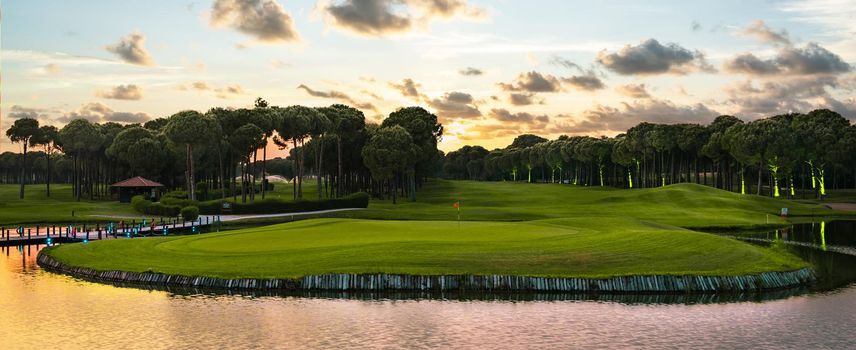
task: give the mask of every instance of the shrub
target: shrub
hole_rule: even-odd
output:
[[[181,207],[177,206],[168,205],[158,202],[154,202],[146,208],[145,213],[152,215],[166,216],[175,217],[180,213]]]
[[[185,221],[194,221],[198,219],[199,215],[199,208],[191,205],[192,206],[186,206],[182,208],[181,207],[180,213],[182,217]]]
[[[152,201],[146,199],[141,195],[137,195],[132,197],[131,201],[131,205],[133,209],[139,212],[144,213],[145,213],[147,207],[151,205]]]
[[[182,191],[178,190],[180,191],[171,191],[166,193],[162,196],[161,200],[168,198],[181,199],[187,199],[188,197],[187,193],[186,191]]]
[[[196,201],[184,198],[180,198],[168,197],[164,196],[160,201],[162,204],[172,206],[184,207],[192,205],[196,205],[199,203]]]

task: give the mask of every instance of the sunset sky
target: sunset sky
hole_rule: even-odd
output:
[[[531,1],[404,0],[302,1],[269,0],[169,1],[40,1],[8,0],[2,1],[2,131],[16,118],[31,117],[60,126],[77,117],[94,121],[141,122],[187,109],[204,111],[212,107],[250,107],[257,96],[279,106],[298,104],[313,106],[346,103],[361,109],[370,120],[378,121],[401,106],[419,105],[437,114],[447,130],[439,147],[448,152],[468,143],[492,148],[506,146],[516,134],[528,132],[554,137],[563,134],[614,135],[641,121],[707,123],[719,114],[733,114],[745,120],[820,107],[833,109],[853,120],[856,114],[856,2],[843,0],[776,1]],[[3,135],[0,151],[17,150]]]

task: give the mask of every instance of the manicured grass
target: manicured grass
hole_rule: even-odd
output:
[[[288,278],[327,273],[391,273],[429,275],[442,274],[497,274],[538,276],[597,277],[658,274],[737,275],[776,270],[794,270],[807,265],[796,257],[782,252],[750,245],[722,237],[634,219],[614,217],[590,217],[584,218],[542,220],[523,222],[478,222],[430,221],[395,221],[319,219],[203,235],[96,242],[85,244],[63,245],[49,250],[49,254],[68,264],[102,270],[147,271],[185,275],[201,275],[228,278]]]
[[[752,195],[743,195],[694,184],[677,184],[660,188],[625,190],[603,187],[584,187],[556,184],[533,184],[500,182],[448,181],[437,180],[426,183],[424,188],[417,194],[417,202],[402,201],[395,205],[388,201],[373,200],[368,210],[337,214],[342,217],[385,219],[456,220],[457,211],[451,205],[458,200],[461,204],[461,220],[512,221],[558,218],[581,218],[593,216],[629,217],[682,227],[713,227],[779,225],[787,223],[778,216],[782,207],[788,207],[791,215],[832,215],[837,213],[818,205]]]
[[[5,225],[84,222],[106,221],[111,219],[97,217],[92,215],[126,215],[137,216],[128,203],[120,203],[116,200],[89,200],[83,197],[79,203],[73,199],[71,186],[64,184],[51,184],[51,198],[46,196],[46,189],[44,184],[26,186],[25,199],[19,199],[19,185],[6,185],[0,185],[0,226]]]

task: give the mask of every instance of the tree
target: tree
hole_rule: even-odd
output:
[[[530,134],[523,134],[516,137],[513,141],[508,147],[513,148],[521,149],[530,147],[540,143],[548,141],[547,139],[536,135]]]
[[[247,172],[247,168],[250,164],[250,156],[261,146],[264,141],[264,131],[254,124],[250,123],[242,126],[235,130],[230,137],[230,142],[232,147],[243,159],[241,182],[242,203],[246,203],[247,196],[246,189],[248,185]],[[250,191],[255,192],[254,184]]]
[[[188,110],[177,113],[169,117],[169,121],[165,128],[165,134],[174,142],[180,144],[184,144],[186,148],[186,187],[190,200],[196,200],[196,185],[194,179],[194,166],[193,147],[211,141],[213,135],[219,134],[219,124],[213,118],[205,116],[195,111]]]
[[[849,125],[848,120],[839,114],[827,109],[818,109],[805,114],[796,115],[793,119],[793,129],[796,134],[800,149],[804,152],[805,162],[809,166],[811,173],[812,188],[816,188],[819,199],[826,194],[825,177],[825,171],[834,156],[837,144],[844,136]]]
[[[398,181],[393,181],[402,173],[410,169],[417,158],[418,149],[409,133],[402,127],[398,125],[382,127],[376,131],[362,151],[362,155],[367,166],[371,172],[373,178],[377,181],[387,181],[392,182],[392,192],[393,204],[396,204],[396,197]]]
[[[39,123],[37,120],[30,118],[23,118],[15,121],[11,127],[6,132],[6,134],[13,143],[21,143],[23,148],[21,167],[20,188],[19,198],[24,200],[24,195],[26,179],[27,158],[28,146],[31,146],[33,141],[38,139],[39,131]]]
[[[51,170],[51,158],[56,150],[58,149],[58,129],[54,126],[50,125],[40,126],[38,136],[31,141],[31,144],[42,146],[45,154],[46,166],[45,178],[46,186],[46,196],[50,198]]]
[[[438,121],[437,116],[420,107],[406,107],[398,110],[392,113],[382,122],[381,127],[390,127],[396,125],[402,126],[411,136],[414,144],[418,150],[418,157],[413,163],[413,168],[409,177],[410,186],[409,191],[411,201],[415,201],[416,179],[420,179],[420,185],[424,178],[432,175],[439,160],[439,155],[437,145],[443,134],[443,127]]]
[[[314,118],[318,118],[321,113],[315,109],[304,106],[296,105],[276,110],[277,116],[277,125],[275,129],[278,133],[280,138],[275,138],[274,142],[282,148],[288,148],[287,140],[291,140],[293,145],[293,149],[298,151],[296,179],[294,182],[294,199],[303,199],[302,189],[302,185],[304,158],[304,151],[302,147],[298,148],[303,145],[305,138],[309,136],[311,131],[311,122]]]
[[[343,142],[352,140],[365,129],[365,118],[363,113],[358,109],[348,106],[340,104],[334,104],[322,111],[331,122],[331,131],[336,139],[337,165],[336,196],[339,197],[343,194],[344,186],[344,181],[343,160],[342,156],[343,150],[342,148]]]
[[[72,155],[73,159],[73,191],[77,201],[80,201],[81,197],[83,180],[80,171],[83,161],[83,157],[100,148],[103,141],[102,136],[97,126],[84,119],[75,119],[70,122],[59,131],[59,145],[64,153]]]
[[[322,174],[324,139],[327,132],[332,128],[332,124],[329,118],[325,114],[325,109],[327,114],[333,114],[333,112],[326,110],[326,107],[317,109],[320,113],[312,115],[309,119],[309,136],[318,143],[315,148],[315,163],[317,182],[316,180],[318,200],[321,200],[323,195],[322,184],[323,174]]]

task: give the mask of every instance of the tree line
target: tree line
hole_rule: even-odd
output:
[[[75,199],[110,196],[109,184],[133,176],[143,176],[163,183],[170,188],[185,188],[189,199],[241,198],[241,202],[254,201],[257,194],[264,199],[268,188],[264,175],[273,172],[292,178],[294,200],[304,199],[303,188],[305,179],[310,176],[316,179],[318,198],[336,198],[362,190],[380,198],[406,196],[412,201],[426,178],[436,173],[441,155],[437,148],[443,129],[436,116],[420,107],[406,107],[393,112],[379,124],[367,123],[362,112],[352,107],[340,104],[317,108],[296,105],[287,107],[271,106],[260,97],[253,108],[230,109],[215,107],[204,113],[189,110],[149,121],[144,124],[93,123],[85,119],[74,119],[61,128],[49,125],[40,126],[38,120],[26,118],[16,120],[6,133],[12,142],[21,145],[22,153],[0,153],[0,183],[20,183],[20,198],[24,198],[26,184],[44,183],[49,197],[51,182],[71,183]],[[267,150],[269,141],[281,149],[289,149],[289,158],[267,162]]]
[[[687,124],[655,124],[643,122],[614,137],[564,136],[552,140],[529,134],[519,136],[507,148],[490,150],[477,146],[466,146],[445,155],[442,166],[443,176],[454,179],[558,182],[590,186],[611,186],[623,188],[647,188],[685,182],[693,182],[731,191],[779,196],[795,197],[798,190],[823,197],[831,184],[833,188],[856,187],[856,126],[837,113],[824,108],[805,113],[791,113],[745,122],[736,117],[727,115],[719,116],[709,125]]]

